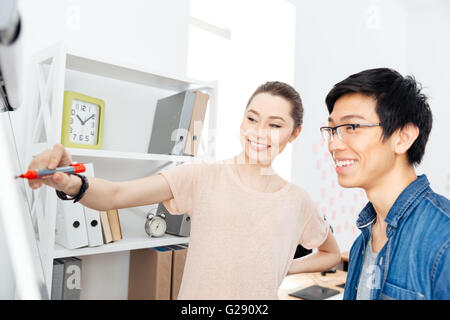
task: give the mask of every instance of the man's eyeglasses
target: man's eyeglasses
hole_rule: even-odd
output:
[[[381,123],[374,123],[372,124],[344,124],[337,126],[333,127],[329,127],[325,126],[320,128],[321,133],[323,138],[328,142],[334,141],[333,140],[334,134],[337,133],[337,135],[340,140],[344,140],[349,136],[353,136],[355,133],[356,128],[367,127],[372,127],[381,126]]]

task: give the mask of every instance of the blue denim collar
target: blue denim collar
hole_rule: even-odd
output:
[[[376,218],[376,213],[371,202],[368,202],[359,215],[356,224],[359,229],[360,229],[364,228],[373,223],[373,222]]]
[[[412,204],[420,200],[419,196],[429,187],[429,182],[425,174],[423,174],[407,186],[398,197],[389,211],[387,216],[385,220],[389,225],[395,228],[397,227],[400,220],[409,210]],[[368,202],[359,215],[356,223],[358,228],[360,229],[364,228],[373,223],[376,218],[376,213],[371,202]]]

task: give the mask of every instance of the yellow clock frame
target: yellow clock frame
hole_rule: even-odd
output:
[[[105,104],[103,100],[72,91],[65,91],[64,94],[63,112],[62,125],[61,143],[65,146],[74,148],[97,149],[102,149],[103,134],[104,120],[105,108]],[[69,140],[70,136],[70,123],[71,119],[72,101],[75,99],[98,105],[100,110],[99,111],[100,115],[99,119],[98,134],[97,144],[93,145],[80,144],[74,143]]]

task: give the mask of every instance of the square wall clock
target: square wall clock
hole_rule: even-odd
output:
[[[61,143],[67,147],[77,148],[98,149],[102,149],[102,141],[104,120],[105,108],[105,104],[103,100],[72,91],[65,91],[64,96]]]

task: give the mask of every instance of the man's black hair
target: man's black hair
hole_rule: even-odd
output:
[[[424,154],[426,145],[432,126],[432,114],[428,103],[428,99],[421,91],[421,85],[411,76],[404,77],[395,70],[387,68],[376,68],[362,71],[352,75],[335,85],[328,94],[325,100],[329,113],[332,112],[335,103],[341,96],[352,93],[360,93],[376,99],[376,112],[382,125],[382,135],[384,140],[390,137],[397,129],[402,128],[410,122],[419,129],[419,135],[407,152],[408,161],[412,165],[420,164]]]

